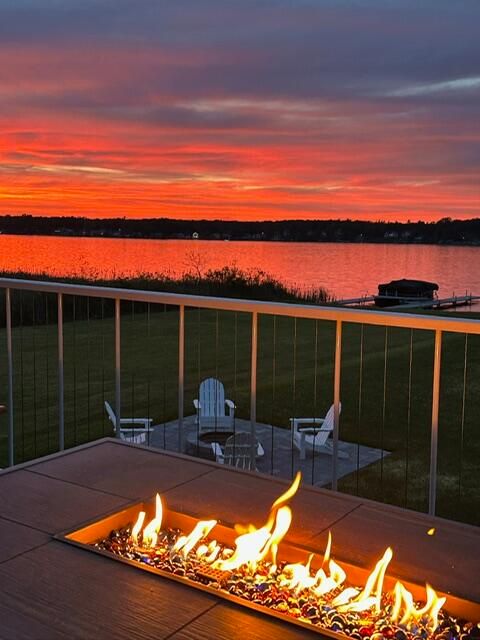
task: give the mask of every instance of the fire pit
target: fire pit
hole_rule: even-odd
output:
[[[388,567],[393,555],[392,549],[386,549],[370,572],[344,562],[338,563],[333,558],[333,545],[331,535],[323,554],[314,554],[312,550],[290,544],[285,538],[292,520],[292,512],[288,504],[300,485],[299,473],[290,488],[274,502],[264,525],[258,528],[251,524],[231,526],[213,519],[199,521],[188,515],[166,509],[159,494],[152,502],[140,503],[59,537],[66,541],[159,575],[181,582],[250,608],[335,638],[351,637],[357,640],[480,640],[480,605],[437,592],[430,585],[420,586],[412,582],[398,581],[388,574]]]

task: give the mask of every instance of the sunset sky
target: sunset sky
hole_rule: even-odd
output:
[[[252,219],[312,218],[425,219],[480,216],[480,0],[0,0],[0,212],[54,215]]]

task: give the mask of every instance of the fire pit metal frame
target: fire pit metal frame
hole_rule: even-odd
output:
[[[228,592],[155,567],[148,564],[103,550],[94,546],[95,542],[108,536],[112,530],[119,529],[134,521],[140,510],[152,511],[152,501],[146,500],[141,502],[135,501],[123,509],[112,511],[66,531],[60,532],[54,535],[55,539],[107,558],[119,561],[130,566],[204,592],[219,598],[249,609],[337,640],[345,640],[345,635],[322,626],[311,623],[266,606],[258,604]],[[449,610],[461,615],[475,619],[480,613],[480,605],[448,594]],[[283,556],[287,556],[289,560],[304,560],[312,553],[323,554],[315,549],[292,543],[287,540],[283,542]],[[169,509],[166,516],[170,526],[176,526],[181,523],[185,531],[198,521],[198,517],[182,512]],[[351,577],[362,579],[368,574],[368,570],[353,565],[340,559],[342,565]],[[423,587],[402,578],[402,582],[415,596],[422,597]],[[232,524],[219,521],[216,527],[227,533],[232,540],[235,534]],[[386,585],[392,587],[397,577],[390,575],[385,579]]]

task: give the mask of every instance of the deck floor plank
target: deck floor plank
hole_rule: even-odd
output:
[[[4,517],[14,521],[52,534],[63,530],[104,513],[120,507],[126,503],[126,499],[57,480],[33,473],[24,469],[0,476],[0,514]]]
[[[252,523],[260,526],[267,520],[271,504],[287,489],[289,482],[282,480],[275,481],[268,477],[235,472],[225,469],[220,469],[164,493],[166,503],[199,517],[217,517],[228,523]],[[346,499],[325,490],[313,490],[306,488],[300,490],[291,502],[294,515],[288,536],[291,541],[298,543],[304,543],[318,533],[331,526],[362,503],[357,499]]]
[[[0,639],[11,640],[111,640],[140,640],[163,638],[182,640],[277,638],[292,640],[319,636],[221,601],[214,595],[206,594],[54,540],[49,536],[120,508],[133,499],[151,496],[157,489],[164,494],[167,505],[203,518],[216,517],[228,522],[263,524],[273,501],[288,487],[288,481],[245,473],[209,463],[104,440],[97,444],[81,447],[0,475]],[[451,591],[472,600],[480,600],[480,559],[480,529],[306,486],[290,501],[294,514],[289,540],[323,551],[329,527],[333,532],[333,556],[367,567],[373,565],[388,544],[394,547],[393,572],[400,576],[430,581],[434,588]],[[435,535],[427,536],[429,527],[435,526]]]
[[[203,614],[172,636],[172,640],[223,640],[263,640],[267,639],[278,640],[317,640],[322,637],[317,633],[293,626],[255,612],[242,609],[228,603],[222,603]]]
[[[345,559],[358,566],[370,567],[375,558],[380,558],[386,548],[390,545],[395,553],[390,564],[390,571],[400,578],[411,579],[412,575],[422,582],[426,581],[437,589],[480,602],[480,580],[472,580],[472,575],[480,576],[480,529],[394,508],[379,508],[368,505],[363,505],[332,527],[333,553],[336,559]],[[321,547],[326,541],[326,533],[316,537],[313,543]],[[433,526],[434,536],[427,533]]]
[[[28,468],[36,473],[79,484],[83,486],[111,493],[133,499],[144,498],[152,495],[157,491],[163,491],[204,474],[215,467],[183,457],[177,457],[161,452],[134,447],[121,442],[110,441],[101,443],[97,446],[80,449],[73,452],[67,452],[65,456],[57,457],[47,461],[34,464]]]
[[[50,537],[45,533],[31,528],[5,519],[0,516],[0,563],[4,562],[9,559],[32,549],[49,541]]]
[[[212,596],[109,560],[53,540],[48,544],[0,565],[0,601],[3,608],[0,629],[0,636],[11,639],[20,637],[22,629],[30,640],[54,640],[62,638],[88,640],[141,640],[166,638],[217,603],[217,599]],[[26,634],[26,620],[30,628],[30,635]]]

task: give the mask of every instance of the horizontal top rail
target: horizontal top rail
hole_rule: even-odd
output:
[[[480,320],[442,316],[422,315],[418,314],[346,308],[342,307],[311,305],[203,296],[197,295],[108,287],[8,278],[0,278],[0,289],[26,290],[57,294],[93,297],[198,308],[263,314],[320,320],[337,321],[352,323],[434,331],[439,330],[458,333],[480,334]]]

